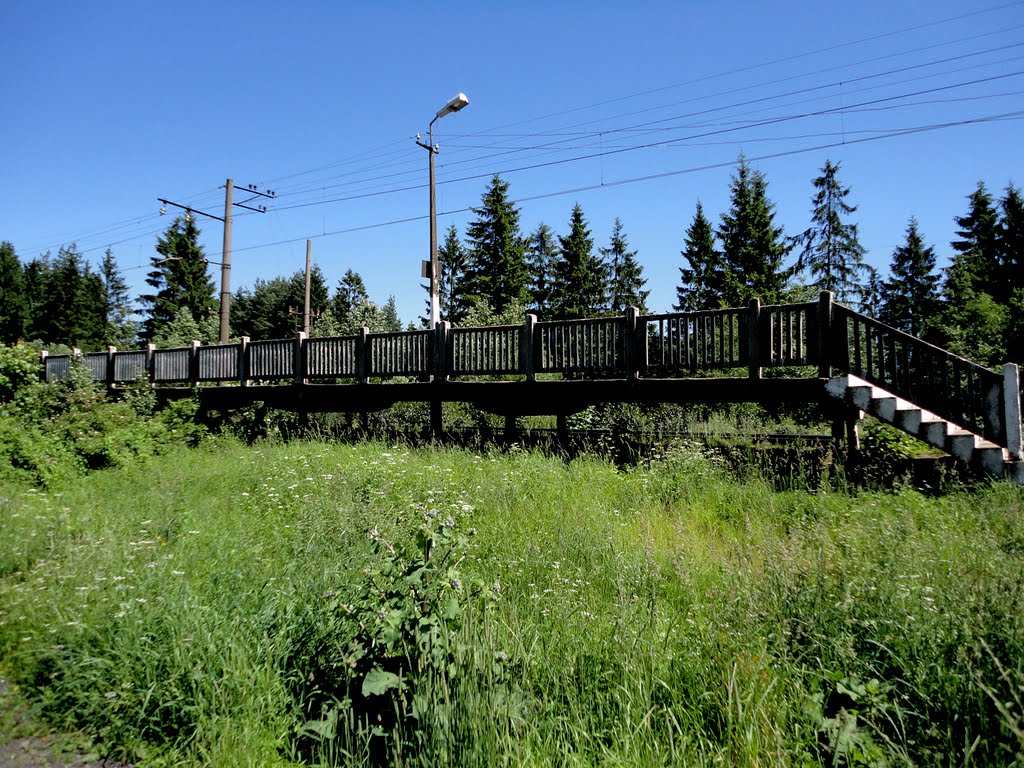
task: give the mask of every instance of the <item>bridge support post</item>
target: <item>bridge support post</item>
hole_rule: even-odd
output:
[[[443,435],[443,403],[440,398],[435,398],[430,401],[430,430],[432,438],[437,439]]]
[[[1022,439],[1022,422],[1019,367],[1015,364],[1010,363],[1003,365],[1003,383],[1004,415],[1008,450],[1012,459],[1016,461],[1024,461],[1024,439]]]

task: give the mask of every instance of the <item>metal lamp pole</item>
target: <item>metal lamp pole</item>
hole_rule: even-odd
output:
[[[440,275],[438,258],[436,207],[435,156],[439,151],[432,141],[432,130],[434,122],[445,115],[459,111],[470,103],[464,93],[459,93],[444,105],[430,122],[428,129],[428,143],[421,142],[417,133],[417,144],[429,151],[429,207],[430,241],[430,311],[429,324],[431,329],[436,327],[440,319],[439,294],[439,281]]]

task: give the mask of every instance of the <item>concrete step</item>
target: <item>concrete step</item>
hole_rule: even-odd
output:
[[[1013,461],[1007,449],[912,403],[854,376],[841,376],[826,382],[826,390],[829,394],[898,428],[949,454],[965,461],[996,477],[1006,477],[1019,484],[1024,484],[1024,461]]]

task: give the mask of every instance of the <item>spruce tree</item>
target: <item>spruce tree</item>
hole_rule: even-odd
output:
[[[731,182],[731,208],[722,218],[718,233],[722,246],[725,284],[724,305],[732,307],[744,306],[751,298],[758,298],[764,303],[779,303],[788,277],[781,266],[789,249],[784,237],[783,228],[774,226],[774,206],[767,197],[767,181],[760,171],[752,170],[741,154],[737,170]]]
[[[557,318],[578,318],[598,316],[606,311],[608,303],[608,267],[593,253],[593,241],[585,220],[582,208],[577,202],[572,211],[569,235],[560,238],[560,254],[554,266],[555,285],[552,301],[552,315]]]
[[[839,165],[826,160],[820,175],[812,181],[815,191],[812,201],[812,226],[793,239],[795,243],[803,246],[795,270],[810,272],[810,285],[818,291],[831,291],[839,301],[848,302],[863,294],[866,269],[863,258],[865,250],[859,242],[857,224],[844,221],[845,217],[856,212],[857,208],[846,201],[851,187],[843,187],[838,180]]]
[[[890,278],[882,282],[878,319],[907,333],[923,338],[927,337],[929,329],[935,321],[939,296],[938,292],[939,276],[935,273],[936,259],[933,247],[925,245],[919,231],[917,219],[912,216],[907,227],[904,244],[893,251],[890,267]]]
[[[548,225],[541,223],[529,238],[529,256],[530,278],[529,291],[531,295],[531,306],[544,317],[550,310],[554,291],[554,266],[558,256],[558,245],[556,236]]]
[[[994,297],[1002,292],[1001,286],[996,285],[997,267],[999,260],[999,217],[993,200],[984,183],[979,181],[974,192],[968,196],[969,210],[967,214],[956,218],[957,229],[957,239],[950,243],[955,253],[947,270],[945,290],[947,302],[954,306],[966,300],[969,292],[984,292]]]
[[[215,287],[208,274],[204,252],[198,241],[200,231],[193,216],[187,215],[175,219],[157,242],[156,253],[152,258],[152,268],[145,281],[154,291],[139,297],[146,315],[142,335],[147,339],[153,339],[161,327],[173,321],[181,308],[187,308],[193,319],[200,325],[216,312]]]
[[[382,314],[382,318],[383,330],[387,332],[398,332],[402,330],[402,324],[398,313],[396,300],[394,295],[390,295],[381,310]]]
[[[440,315],[442,320],[457,321],[461,319],[459,296],[467,264],[467,253],[460,239],[457,229],[453,223],[446,232],[444,241],[438,250],[439,274],[438,289]],[[427,309],[429,314],[430,300],[427,296]],[[429,285],[424,286],[429,293]]]
[[[353,326],[355,309],[369,301],[368,294],[362,276],[358,273],[349,268],[338,282],[332,302],[332,308],[335,319],[341,328],[360,327]]]
[[[27,311],[23,270],[13,245],[6,240],[0,243],[0,344],[12,344],[24,338]]]
[[[675,306],[676,311],[694,311],[720,308],[724,305],[726,294],[724,266],[721,253],[715,249],[715,236],[710,221],[705,217],[702,205],[698,200],[694,218],[686,233],[685,248],[681,253],[688,266],[680,267],[680,282],[676,290],[677,300]]]
[[[615,220],[608,247],[599,250],[609,270],[610,310],[614,313],[623,313],[627,307],[636,306],[642,315],[648,312],[647,301],[650,291],[642,290],[647,281],[643,278],[642,267],[636,259],[637,250],[629,251],[627,239],[621,221],[617,216]]]
[[[100,269],[103,291],[104,312],[106,321],[105,343],[125,349],[133,344],[138,331],[137,323],[132,319],[133,310],[128,286],[118,266],[111,249],[107,247]]]
[[[1016,290],[1024,290],[1024,201],[1020,189],[1011,184],[1007,187],[1004,195],[1000,202],[1001,214],[997,236],[997,278],[995,282],[1000,291],[995,297],[1008,299]]]
[[[1010,293],[999,284],[999,218],[993,200],[984,183],[979,181],[975,190],[968,196],[969,208],[967,215],[956,218],[957,239],[950,243],[955,253],[946,272],[942,291],[944,304],[938,327],[941,333],[941,342],[955,353],[988,365],[1003,363],[1006,353],[1005,336],[1009,321],[1007,302]]]
[[[520,233],[519,222],[520,213],[508,196],[509,185],[496,174],[482,198],[481,207],[472,209],[476,219],[467,226],[467,239],[469,250],[468,262],[460,293],[460,300],[483,298],[493,310],[501,313],[509,304],[526,302],[529,272],[526,260],[526,240]]]
[[[49,330],[49,325],[44,311],[44,299],[47,293],[51,274],[51,253],[47,252],[33,259],[26,264],[23,271],[25,332],[26,338],[37,340],[45,340]]]
[[[35,331],[39,338],[48,343],[62,343],[78,347],[86,351],[93,351],[103,347],[106,329],[105,308],[101,278],[84,261],[76,245],[73,243],[60,249],[56,258],[50,263],[41,297]]]

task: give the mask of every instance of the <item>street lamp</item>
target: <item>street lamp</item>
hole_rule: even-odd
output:
[[[429,199],[430,239],[430,311],[429,324],[431,329],[435,328],[440,319],[439,294],[439,274],[436,213],[435,157],[439,150],[432,140],[432,130],[434,122],[440,118],[460,110],[468,105],[469,101],[464,93],[459,93],[444,105],[430,122],[428,129],[428,143],[421,142],[418,133],[416,143],[427,150],[429,154]]]

